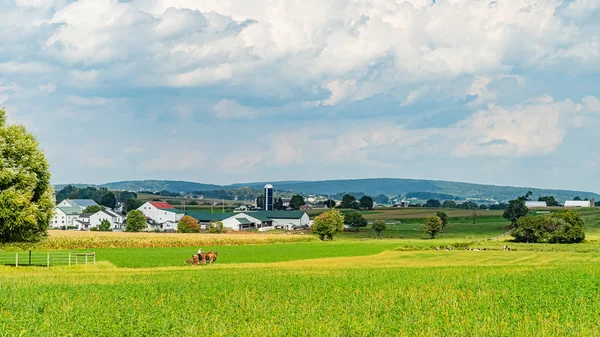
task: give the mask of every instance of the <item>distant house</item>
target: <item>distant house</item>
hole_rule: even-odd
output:
[[[79,207],[81,211],[90,206],[98,206],[98,205],[94,200],[90,199],[66,199],[57,205],[59,207]]]
[[[107,209],[100,211],[90,215],[88,223],[89,223],[89,228],[98,228],[103,220],[108,220],[111,226],[110,225],[111,230],[124,230],[124,216],[114,211]]]
[[[75,222],[80,215],[81,211],[79,207],[67,206],[57,206],[54,211],[54,215],[50,223],[50,228],[57,229],[62,229],[62,228],[66,229],[70,227],[72,228],[78,225]]]
[[[543,208],[547,207],[547,203],[544,201],[526,201],[525,203],[526,207],[531,208]]]
[[[90,224],[90,217],[94,214],[92,213],[83,213],[78,216],[78,217],[75,222],[77,229],[82,230],[89,230],[91,229]]]
[[[571,200],[565,201],[564,206],[565,207],[594,207],[595,205],[594,199],[588,201],[578,200]]]
[[[138,208],[147,218],[151,219],[158,224],[160,224],[169,229],[176,230],[178,221],[185,215],[184,211],[175,208],[167,202],[147,202]]]

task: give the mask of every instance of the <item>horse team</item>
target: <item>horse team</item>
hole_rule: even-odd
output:
[[[210,251],[205,253],[203,252],[196,254],[186,260],[186,264],[195,265],[206,264],[210,264],[216,262],[218,256],[218,252],[214,252]]]

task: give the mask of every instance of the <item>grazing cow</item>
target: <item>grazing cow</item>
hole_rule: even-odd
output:
[[[506,251],[510,251],[510,247],[509,246],[505,246],[502,248]]]

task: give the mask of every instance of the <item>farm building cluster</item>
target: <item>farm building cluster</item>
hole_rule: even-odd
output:
[[[191,216],[197,220],[203,229],[215,222],[222,222],[225,229],[233,231],[254,230],[265,231],[273,229],[280,229],[291,230],[301,228],[308,228],[310,221],[308,214],[304,210],[294,211],[273,211],[273,188],[269,184],[265,189],[265,210],[255,211],[239,211],[231,213],[212,213],[200,211],[189,211],[178,209],[166,202],[152,201],[146,202],[137,209],[145,215],[147,222],[146,231],[161,231],[172,232],[176,231],[179,220],[185,215]],[[116,210],[104,208],[94,213],[85,213],[86,208],[99,205],[93,200],[89,199],[67,199],[60,202],[56,207],[53,219],[51,221],[50,228],[57,229],[90,230],[97,229],[103,220],[108,220],[111,231],[124,231],[126,226],[126,216]]]
[[[595,207],[595,201],[596,200],[593,199],[589,200],[568,200],[564,202],[563,207],[572,208],[582,208]],[[531,208],[544,208],[549,207],[545,201],[526,201],[525,203],[526,207]]]

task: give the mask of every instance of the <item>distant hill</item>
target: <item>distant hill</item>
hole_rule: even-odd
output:
[[[506,201],[525,194],[528,190],[533,192],[533,198],[537,199],[540,196],[551,195],[561,201],[571,199],[576,196],[583,198],[593,198],[600,201],[600,195],[596,193],[583,191],[560,190],[475,184],[458,182],[391,178],[377,178],[375,179],[337,180],[317,181],[291,181],[269,182],[274,185],[275,189],[310,194],[333,195],[341,193],[357,193],[362,192],[369,195],[376,195],[383,194],[388,196],[419,195],[447,195],[449,200],[453,195],[456,199],[470,199]],[[224,186],[183,181],[146,180],[142,181],[125,181],[109,183],[97,186],[117,190],[144,191],[142,190],[155,191],[166,190],[172,192],[180,192],[225,190],[243,187],[249,187],[256,190],[262,189],[266,182],[239,183]]]

